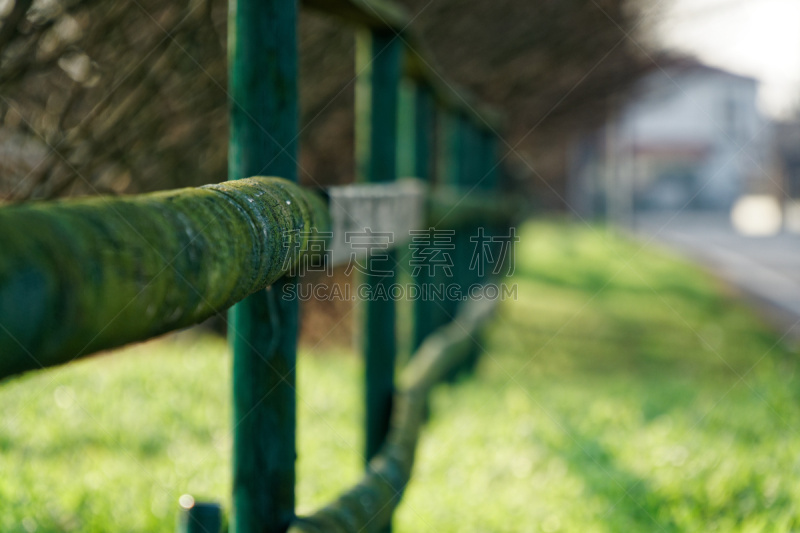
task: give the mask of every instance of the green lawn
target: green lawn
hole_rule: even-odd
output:
[[[707,275],[665,253],[591,229],[539,221],[523,228],[512,282],[518,284],[518,300],[505,302],[485,336],[486,352],[474,377],[437,390],[432,402],[433,418],[423,434],[413,481],[397,514],[396,531],[473,532],[787,531],[800,529],[800,388],[796,356],[745,307]],[[170,531],[174,526],[178,498],[182,492],[227,503],[229,488],[229,361],[223,340],[187,334],[133,347],[118,354],[24,377],[0,386],[0,532],[107,531]],[[359,361],[353,354],[342,351],[324,354],[301,353],[299,367],[299,512],[312,509],[358,479],[361,465]]]

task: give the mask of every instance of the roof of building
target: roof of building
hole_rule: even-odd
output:
[[[706,73],[738,79],[754,83],[758,83],[757,78],[741,74],[735,73],[703,63],[695,57],[687,56],[683,56],[674,59],[663,66],[664,69],[677,72],[686,73]]]

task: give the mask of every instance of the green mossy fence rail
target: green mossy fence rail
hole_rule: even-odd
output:
[[[284,246],[284,228],[318,228],[324,232],[331,226],[323,198],[281,178],[253,178],[216,185],[129,197],[75,200],[4,207],[0,212],[0,378],[26,371],[61,364],[97,351],[148,338],[202,321],[277,281],[291,265],[290,247]],[[301,242],[297,249],[308,249]]]
[[[0,207],[0,379],[51,366],[197,323],[229,308],[229,336],[233,357],[233,418],[232,491],[228,530],[237,533],[388,531],[394,511],[408,483],[429,392],[435,384],[474,364],[480,350],[474,339],[495,305],[490,300],[459,302],[421,300],[414,303],[413,357],[395,378],[397,337],[395,301],[362,301],[365,376],[365,477],[332,504],[306,517],[295,517],[296,400],[295,375],[299,301],[283,297],[297,280],[291,276],[310,235],[328,232],[332,228],[326,196],[297,184],[298,95],[297,0],[230,0],[228,37],[230,121],[229,181],[216,185],[128,197],[80,199]],[[398,178],[398,145],[413,147],[409,171],[428,185],[425,220],[429,228],[456,228],[453,278],[462,288],[489,280],[467,268],[473,259],[464,253],[472,230],[502,231],[517,209],[498,195],[496,129],[500,127],[500,116],[441,78],[417,36],[408,28],[412,19],[401,6],[382,0],[304,0],[304,5],[353,23],[357,31],[356,136],[357,181],[388,184]],[[180,532],[217,532],[223,522],[220,506],[181,498]],[[363,284],[384,288],[394,283],[402,258],[393,250],[378,274],[364,275]],[[412,279],[419,285],[443,280],[423,270]],[[412,128],[400,128],[399,117],[411,117]],[[295,235],[294,246],[287,246],[286,234]]]

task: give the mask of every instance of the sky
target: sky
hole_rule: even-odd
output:
[[[767,115],[778,118],[784,117],[800,106],[800,0],[659,0],[660,15],[658,26],[659,40],[669,48],[691,53],[707,64],[758,78],[761,82],[758,104]]]

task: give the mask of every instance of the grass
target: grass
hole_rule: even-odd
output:
[[[423,434],[413,481],[397,514],[396,531],[476,532],[787,531],[800,529],[800,434],[800,387],[796,357],[746,306],[704,273],[666,253],[595,230],[540,221],[524,227],[516,259],[517,300],[505,302],[484,337],[486,352],[474,377],[437,389],[432,402],[433,417]],[[189,333],[132,347],[120,353],[17,379],[0,387],[0,531],[168,531],[174,527],[178,495],[188,492],[199,498],[227,501],[229,486],[229,360],[222,340]],[[361,463],[360,361],[347,350],[321,355],[301,353],[299,368],[299,512],[309,510],[327,501],[358,479]]]

